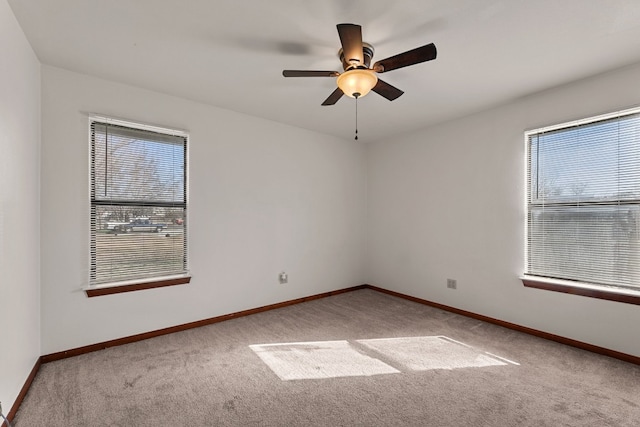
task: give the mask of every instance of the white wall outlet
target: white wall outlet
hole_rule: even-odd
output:
[[[284,284],[288,283],[288,277],[287,273],[283,272],[282,271],[279,275],[279,280],[280,284]]]
[[[457,281],[454,279],[447,279],[447,288],[453,289],[457,289]]]

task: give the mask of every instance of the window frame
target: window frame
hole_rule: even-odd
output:
[[[83,288],[88,297],[93,297],[171,286],[186,284],[190,283],[191,277],[189,270],[188,245],[188,227],[184,227],[183,255],[184,259],[184,272],[174,274],[160,275],[151,277],[127,279],[104,283],[92,283],[91,275],[93,252],[93,243],[94,231],[91,222],[93,216],[91,211],[101,203],[95,203],[93,198],[94,182],[92,176],[94,165],[93,152],[95,143],[92,137],[92,128],[94,123],[117,126],[184,138],[184,223],[188,225],[189,205],[189,172],[188,168],[189,146],[189,133],[185,131],[156,126],[90,113],[88,123],[89,159],[89,212],[87,217],[89,221],[89,233],[90,263],[88,271],[88,277],[89,285]]]
[[[631,304],[640,305],[640,288],[636,289],[591,283],[578,280],[567,280],[528,273],[529,263],[529,213],[532,202],[530,197],[531,185],[529,178],[530,170],[532,162],[530,146],[531,136],[564,129],[568,129],[640,113],[640,106],[582,119],[531,130],[524,131],[524,146],[525,150],[524,169],[524,209],[525,215],[524,228],[524,273],[519,277],[525,287],[588,297]]]

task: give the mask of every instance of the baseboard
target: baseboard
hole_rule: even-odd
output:
[[[166,328],[143,333],[85,346],[63,351],[41,356],[42,363],[46,363],[67,358],[126,344],[173,333],[208,325],[228,320],[289,306],[322,298],[366,288],[368,285],[359,285],[353,287],[337,290],[291,300],[283,302],[246,310],[188,323]]]
[[[371,285],[364,285],[364,288],[373,290],[415,302],[444,310],[514,330],[545,339],[610,357],[634,364],[640,365],[640,357],[635,356],[590,344],[545,332],[482,315],[437,303],[419,298]]]
[[[6,416],[8,420],[12,423],[18,410],[30,388],[42,364],[42,357],[38,357],[28,377],[20,391],[15,401],[10,410]],[[2,420],[3,421],[0,425],[0,427],[4,427],[8,424]]]
[[[91,352],[147,339],[216,323],[249,315],[289,306],[330,296],[362,289],[369,289],[440,309],[500,326],[595,353],[625,361],[633,364],[640,365],[640,357],[627,354],[538,330],[441,304],[367,284],[356,286],[300,298],[260,307],[201,320],[117,339],[45,355],[40,358],[42,363],[46,363]]]

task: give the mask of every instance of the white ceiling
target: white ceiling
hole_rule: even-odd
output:
[[[340,45],[336,23],[362,24],[363,40],[375,46],[373,62],[434,41],[438,49],[437,60],[385,73],[382,79],[406,92],[392,103],[372,92],[358,103],[360,141],[379,140],[464,115],[538,91],[634,63],[640,62],[640,0],[321,0],[313,1],[273,0],[8,0],[30,43],[42,63],[129,84],[348,139],[354,138],[355,101],[344,96],[335,106],[321,106],[322,101],[336,88],[334,78],[283,78],[282,69],[342,70],[337,54]]]

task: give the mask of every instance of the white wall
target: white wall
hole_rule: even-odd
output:
[[[0,397],[5,415],[9,412],[19,392],[40,355],[39,254],[39,155],[40,133],[40,65],[17,22],[6,0],[0,0],[0,100]]]
[[[519,277],[524,270],[524,131],[530,129],[626,108],[640,103],[640,66],[635,66],[528,97],[509,104],[382,143],[372,144],[368,150],[369,230],[368,283],[440,303],[630,354],[640,356],[637,327],[640,323],[640,312],[638,306],[522,287]],[[458,290],[446,289],[446,278],[458,279]]]
[[[42,193],[41,202],[42,244],[42,353],[46,354],[296,298],[361,284],[364,277],[366,166],[363,145],[204,105],[43,65],[42,74]],[[87,285],[89,260],[88,187],[88,112],[190,131],[190,168],[189,255],[192,278],[191,284],[92,298],[87,298],[80,288]],[[280,285],[277,279],[280,271],[289,273],[289,285]]]

